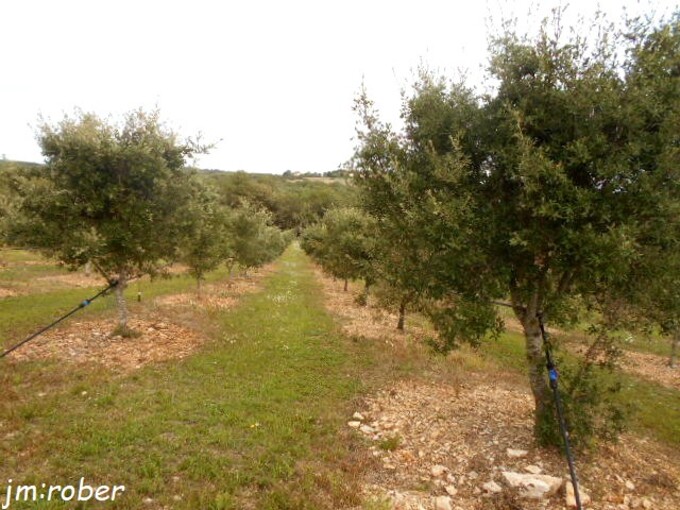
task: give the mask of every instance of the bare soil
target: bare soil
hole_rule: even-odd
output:
[[[387,497],[395,508],[412,509],[433,508],[436,496],[450,496],[453,504],[463,509],[501,508],[556,509],[566,508],[563,491],[545,500],[520,499],[514,491],[504,485],[503,470],[524,473],[537,467],[541,473],[562,478],[566,483],[569,479],[566,462],[557,450],[537,448],[531,436],[533,401],[526,389],[499,380],[494,385],[472,376],[462,385],[431,384],[403,380],[368,399],[360,412],[370,429],[356,432],[367,438],[367,446],[382,462],[382,470],[371,473],[365,483],[366,492],[377,497]],[[582,485],[593,501],[584,508],[615,510],[645,507],[668,510],[680,508],[680,460],[675,452],[657,443],[626,435],[619,444],[602,448],[593,457],[577,459],[577,467]],[[483,486],[493,480],[503,489],[499,494],[490,494]],[[524,457],[509,457],[508,449],[527,451]],[[383,448],[391,438],[399,445],[392,452]]]
[[[173,307],[178,306],[224,310],[231,308],[237,304],[239,296],[257,291],[262,288],[262,281],[265,277],[273,272],[273,264],[269,264],[251,272],[246,276],[233,277],[231,281],[225,280],[215,283],[203,285],[199,293],[198,290],[176,294],[165,295],[154,298],[154,305],[161,307]]]
[[[669,357],[656,355],[647,353],[642,353],[630,351],[625,351],[625,353],[622,365],[626,371],[630,372],[673,389],[680,390],[680,369],[669,367]]]
[[[100,364],[114,372],[125,373],[133,371],[153,362],[186,357],[205,341],[196,333],[183,326],[169,322],[163,316],[149,319],[130,319],[129,325],[139,336],[127,338],[110,335],[116,325],[116,319],[72,323],[44,334],[10,355],[14,360],[57,359],[75,363],[85,363],[92,362]]]
[[[344,283],[327,276],[320,268],[316,267],[315,272],[317,278],[323,285],[326,306],[339,318],[343,332],[350,337],[361,337],[384,342],[392,346],[403,345],[407,340],[407,335],[397,330],[398,315],[394,313],[370,306],[361,306],[356,303],[357,294],[351,288],[347,291],[343,291]],[[432,334],[424,329],[408,324],[408,337],[415,338],[421,340]]]
[[[20,293],[13,289],[6,288],[0,287],[0,299],[5,298],[18,296],[19,294]]]
[[[77,272],[72,273],[52,275],[40,277],[36,279],[38,282],[53,283],[69,287],[87,288],[107,285],[106,280],[98,274],[92,273],[88,276],[85,273]]]
[[[448,503],[453,510],[484,509],[566,509],[564,487],[555,495],[543,500],[523,499],[503,481],[502,471],[526,473],[528,469],[569,480],[566,462],[558,450],[540,448],[534,442],[532,432],[533,401],[527,384],[514,374],[501,372],[468,372],[460,373],[447,382],[428,380],[426,376],[396,382],[368,398],[358,408],[359,415],[348,417],[348,426],[365,438],[367,451],[380,461],[381,468],[367,473],[362,484],[366,496],[388,502],[389,508],[404,510],[432,510]],[[577,467],[582,486],[593,501],[583,507],[598,510],[656,509],[673,510],[680,508],[680,458],[677,451],[657,442],[625,434],[618,444],[601,447],[586,458],[577,458]],[[343,293],[342,282],[336,282],[319,273],[328,309],[337,316],[346,332],[386,343],[396,349],[408,339],[415,342],[421,332],[405,336],[395,331],[396,317],[357,305],[351,292]],[[483,486],[493,480],[502,488],[499,493],[492,493]],[[510,457],[507,449],[524,450],[526,454],[520,457]]]

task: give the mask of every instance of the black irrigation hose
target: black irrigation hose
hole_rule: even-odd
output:
[[[70,311],[66,314],[31,335],[22,341],[8,349],[0,354],[0,359],[3,358],[12,352],[33,339],[56,325],[88,305],[93,301],[105,294],[118,285],[118,280],[112,280],[106,288],[102,290],[92,297],[83,301],[75,308]]]
[[[560,429],[564,441],[565,453],[567,458],[571,480],[574,492],[575,501],[577,510],[582,509],[578,485],[578,481],[575,469],[574,460],[571,450],[569,436],[562,402],[558,387],[558,372],[554,363],[552,355],[552,348],[546,333],[543,321],[542,314],[540,311],[537,315],[543,341],[546,358],[546,366],[549,374],[550,386],[553,391],[554,395]]]
[[[553,391],[561,435],[562,435],[572,484],[574,492],[575,501],[577,510],[582,510],[578,482],[573,455],[571,449],[568,430],[562,402],[558,387],[558,372],[552,356],[552,347],[548,338],[544,325],[542,312],[538,312],[537,316],[542,337],[546,361],[546,366],[548,371],[550,386]],[[517,308],[511,304],[500,301],[492,301],[492,304],[507,307],[512,309]]]

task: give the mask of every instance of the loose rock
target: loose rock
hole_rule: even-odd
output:
[[[434,465],[431,469],[431,473],[433,477],[438,478],[442,476],[446,473],[447,469],[445,466],[441,465]]]
[[[556,493],[562,485],[563,481],[561,478],[544,475],[525,474],[505,471],[501,473],[511,487],[520,489],[519,493],[521,497],[532,499],[542,499]]]
[[[491,493],[499,493],[502,491],[502,487],[494,481],[490,481],[482,485],[482,487],[486,492]]]
[[[508,448],[506,451],[508,457],[513,458],[520,458],[525,457],[528,453],[528,451],[524,450],[516,449],[512,449]]]
[[[438,496],[435,500],[435,510],[452,510],[452,501],[450,497],[448,496]]]
[[[451,485],[447,485],[444,490],[448,493],[447,494],[451,496],[455,496],[457,493],[458,492],[455,486]]]
[[[375,430],[371,427],[367,425],[361,425],[360,427],[360,431],[367,435],[371,435],[375,433]]]

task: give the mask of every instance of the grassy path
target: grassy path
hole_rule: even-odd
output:
[[[0,366],[0,501],[4,501],[3,482],[11,478],[17,483],[75,484],[83,476],[90,484],[125,484],[125,495],[105,508],[128,509],[138,508],[209,509],[248,508],[344,508],[361,505],[351,478],[357,462],[347,458],[354,440],[344,425],[360,386],[357,375],[370,359],[363,347],[350,342],[340,335],[319,301],[320,290],[306,258],[295,245],[285,253],[263,292],[243,297],[238,308],[212,316],[219,323],[213,332],[214,340],[189,359],[151,366],[123,379],[74,368],[68,375],[58,364],[35,365],[42,370],[59,371],[58,381],[51,387],[43,387],[49,379],[18,380],[25,371],[14,373],[10,365]],[[40,504],[14,503],[11,508],[74,508],[73,503],[44,503]],[[91,503],[82,508],[100,507]]]

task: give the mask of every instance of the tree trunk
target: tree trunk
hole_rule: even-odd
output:
[[[197,277],[196,279],[197,289],[197,294],[200,298],[202,292],[201,281],[202,280],[201,277]]]
[[[227,264],[228,270],[228,287],[232,287],[233,275],[234,262],[233,261]]]
[[[119,319],[118,326],[121,331],[125,331],[127,329],[128,315],[126,302],[124,292],[127,286],[127,274],[125,270],[120,270],[118,277],[118,283],[115,288],[116,299],[119,315]]]
[[[368,305],[368,298],[371,284],[367,281],[365,281],[365,285],[363,291],[363,296],[361,302],[363,307]]]
[[[671,351],[669,361],[669,366],[672,368],[676,368],[677,364],[676,365],[677,359],[677,353],[678,347],[680,343],[680,333],[676,333],[674,337],[672,338],[671,343]]]
[[[537,317],[528,317],[522,322],[525,336],[526,355],[528,363],[530,384],[535,403],[534,424],[534,432],[538,438],[541,427],[552,414],[552,404],[551,391],[546,376],[546,362],[543,347],[543,341],[539,324]]]
[[[404,331],[406,300],[402,299],[400,303],[399,310],[399,317],[398,319],[397,330],[402,331]]]
[[[528,363],[530,387],[535,401],[534,420],[534,436],[539,439],[543,438],[546,431],[554,425],[551,390],[547,380],[546,367],[546,362],[543,345],[543,339],[537,314],[542,306],[540,287],[527,301],[523,301],[520,297],[511,291],[513,311],[523,327],[525,339],[526,358]]]
[[[342,289],[346,292],[348,289],[348,279],[345,279],[344,282],[344,289]]]
[[[90,261],[86,262],[84,270],[85,274],[85,276],[89,277],[91,273],[92,269],[92,263],[93,262]]]

